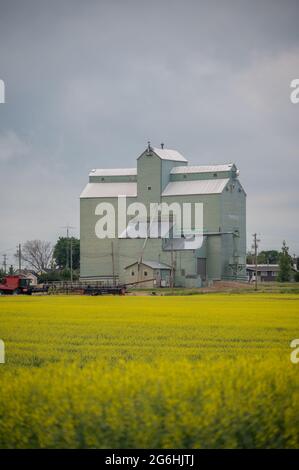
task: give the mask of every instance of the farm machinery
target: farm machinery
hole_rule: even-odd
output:
[[[112,285],[100,285],[102,286],[94,285],[88,285],[83,288],[82,293],[86,295],[103,295],[107,294],[120,295],[125,295],[127,292],[127,287],[131,286],[135,286],[146,282],[154,280],[155,279],[146,279],[148,280],[137,281],[129,283],[124,284]]]
[[[4,277],[3,283],[0,284],[0,294],[11,295],[24,294],[31,295],[33,289],[30,285],[30,280],[23,276],[19,275],[8,275]]]
[[[105,295],[109,294],[116,295],[124,295],[126,292],[126,286],[122,285],[112,286],[91,286],[89,285],[83,288],[83,294],[88,295]]]
[[[23,275],[8,275],[4,277],[3,283],[0,283],[0,295],[16,295],[23,294],[30,295],[33,293],[39,293],[44,292],[45,294],[48,290],[48,286],[41,286],[43,287],[33,286],[30,284],[31,280],[27,278]]]
[[[6,275],[2,284],[0,282],[0,295],[17,295],[21,294],[30,295],[38,293],[51,294],[76,294],[96,296],[101,295],[125,295],[127,291],[127,287],[143,283],[144,281],[137,281],[125,284],[95,284],[91,283],[89,284],[82,282],[74,282],[70,283],[69,281],[55,282],[50,282],[46,284],[41,284],[36,286],[30,284],[30,280],[24,275]]]
[[[64,283],[61,284],[57,283],[39,286],[34,286],[30,285],[30,279],[29,279],[22,275],[6,275],[0,286],[0,295],[18,295],[20,294],[31,295],[35,293],[79,293],[87,295],[105,295],[109,294],[116,295],[124,295],[127,287],[118,285],[113,286],[109,285],[100,286],[94,285],[80,285]]]

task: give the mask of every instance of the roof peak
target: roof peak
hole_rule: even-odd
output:
[[[142,264],[149,267],[153,269],[166,269],[170,270],[171,268],[171,266],[167,264],[163,263],[159,261],[143,260],[138,261],[137,260],[131,263],[124,268],[126,269],[137,264]]]
[[[183,162],[187,162],[187,160],[181,153],[174,149],[166,148],[165,147],[161,148],[157,147],[153,147],[153,151],[157,156],[163,160],[179,161]]]
[[[138,158],[139,158],[145,154],[149,156],[153,153],[162,160],[178,161],[187,163],[187,160],[181,153],[174,149],[165,148],[163,144],[163,148],[159,147],[152,147],[149,142],[147,147]]]

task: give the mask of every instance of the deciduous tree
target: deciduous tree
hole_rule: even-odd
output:
[[[22,261],[26,263],[30,267],[38,272],[40,271],[42,272],[50,268],[52,259],[53,249],[51,243],[46,241],[36,240],[29,240],[22,246],[21,257]],[[14,256],[18,257],[18,253]]]

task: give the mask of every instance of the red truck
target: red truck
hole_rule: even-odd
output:
[[[28,279],[24,276],[18,275],[7,275],[4,279],[3,283],[0,284],[0,295],[3,294],[7,295],[12,294],[10,295],[24,294],[31,295],[33,290],[31,286],[30,285],[30,279]]]

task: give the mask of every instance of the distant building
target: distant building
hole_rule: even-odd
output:
[[[258,264],[257,267],[257,280],[260,282],[270,282],[277,281],[278,277],[279,269],[279,265],[277,264]],[[255,265],[247,264],[246,269],[247,279],[250,283],[250,281],[255,281]],[[294,275],[297,270],[293,267],[291,269],[291,280],[293,279]]]
[[[231,279],[246,280],[246,194],[238,178],[239,173],[234,163],[211,165],[189,166],[187,160],[177,151],[164,148],[154,148],[149,145],[137,159],[137,168],[121,169],[95,169],[90,172],[89,181],[80,197],[80,279],[124,283],[136,278],[136,270],[132,269],[136,264],[142,268],[144,277],[146,263],[159,263],[166,266],[165,270],[147,265],[148,276],[156,276],[156,285],[165,280],[166,284],[170,272],[173,276],[174,286],[199,286],[212,280]],[[152,203],[178,203],[182,208],[184,203],[203,203],[203,243],[199,248],[191,249],[187,239],[183,234],[179,238],[175,238],[170,231],[167,237],[162,234],[157,238],[152,238],[145,234],[133,239],[128,236],[102,239],[98,238],[95,232],[95,227],[100,218],[96,210],[100,202],[110,202],[118,213],[118,198],[121,194],[126,196],[127,203],[142,202],[147,208]],[[194,220],[191,228],[194,229]]]
[[[20,270],[22,271],[18,270],[17,270],[15,274],[18,274],[23,276],[30,280],[30,285],[35,286],[36,286],[38,282],[38,278],[36,274],[33,271],[25,269]]]

